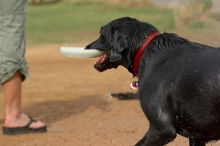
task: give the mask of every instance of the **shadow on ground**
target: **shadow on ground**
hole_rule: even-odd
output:
[[[41,102],[27,107],[23,110],[25,111],[30,115],[37,118],[44,120],[42,121],[47,121],[48,124],[53,124],[53,123],[67,118],[74,115],[79,114],[85,111],[90,107],[94,107],[99,109],[103,111],[106,111],[106,107],[108,106],[108,102],[104,100],[104,99],[97,95],[92,95],[90,96],[86,96],[80,97],[76,99],[66,100],[56,100]]]

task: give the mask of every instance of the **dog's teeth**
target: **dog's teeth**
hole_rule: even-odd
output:
[[[106,60],[103,58],[102,57],[101,62],[104,62]]]

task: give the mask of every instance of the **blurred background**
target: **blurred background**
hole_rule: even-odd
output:
[[[220,34],[220,0],[29,0],[27,23],[26,27],[27,41],[27,46],[32,46],[48,44],[70,44],[78,42],[83,42],[91,40],[98,36],[99,28],[113,19],[125,16],[134,17],[142,21],[148,22],[156,26],[161,31],[187,33],[211,34]]]

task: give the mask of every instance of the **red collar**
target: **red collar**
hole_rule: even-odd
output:
[[[151,33],[144,41],[144,42],[141,47],[139,47],[137,52],[135,56],[134,62],[132,68],[134,77],[138,75],[138,68],[139,62],[143,54],[145,49],[154,38],[159,35],[159,32],[153,32],[155,33]]]

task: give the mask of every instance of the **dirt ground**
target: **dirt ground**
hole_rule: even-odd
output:
[[[131,75],[125,69],[120,67],[116,70],[110,70],[103,73],[100,73],[93,69],[93,64],[96,59],[79,59],[64,57],[58,51],[59,45],[46,45],[38,47],[28,48],[26,53],[27,59],[29,63],[31,75],[24,83],[23,98],[23,105],[25,110],[29,115],[47,122],[49,131],[45,134],[35,134],[16,136],[5,136],[0,133],[0,146],[132,146],[144,135],[148,128],[148,122],[140,108],[138,100],[127,100],[121,101],[108,96],[110,92],[136,92],[129,88],[129,84],[133,80]],[[182,33],[182,35],[194,41],[202,42],[214,46],[220,46],[220,35],[207,35]],[[178,135],[176,139],[167,146],[188,146],[188,140]],[[0,98],[0,105],[1,109],[0,118],[2,124],[3,114],[3,98]],[[209,146],[220,146],[220,142],[213,142],[206,145]],[[2,97],[2,92],[0,89],[0,97]]]

